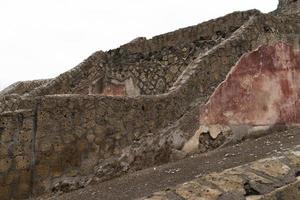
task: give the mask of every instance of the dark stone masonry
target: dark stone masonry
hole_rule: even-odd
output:
[[[149,167],[181,159],[191,154],[213,150],[233,140],[239,140],[242,131],[234,131],[245,126],[244,121],[233,125],[230,121],[230,116],[238,116],[235,109],[227,108],[234,113],[226,113],[216,108],[211,115],[226,116],[226,128],[222,128],[217,120],[210,127],[204,126],[201,111],[208,102],[215,90],[226,78],[241,57],[260,48],[275,49],[279,50],[278,45],[284,45],[286,52],[275,53],[272,58],[276,60],[275,65],[264,63],[267,74],[272,73],[272,67],[278,71],[285,71],[281,86],[287,86],[290,76],[297,76],[300,65],[299,59],[286,59],[290,55],[299,55],[300,45],[300,0],[280,0],[278,10],[265,14],[257,10],[237,12],[209,21],[148,39],[141,37],[108,52],[98,51],[74,68],[52,79],[18,82],[0,92],[0,199],[24,199],[57,192],[67,192],[84,187],[89,184],[106,180]],[[290,102],[298,102],[299,90],[296,86],[300,79],[292,81]],[[287,129],[290,124],[289,118],[291,114],[289,108],[281,108],[286,112],[280,123],[285,123]],[[230,87],[224,87],[224,93],[232,97],[235,90]],[[257,79],[250,80],[243,79],[238,85],[248,84],[245,90]],[[251,70],[243,69],[243,77],[251,76]],[[259,94],[251,90],[256,98],[264,98],[261,90]],[[255,69],[259,66],[252,66],[245,58],[246,66]],[[265,85],[272,84],[263,77]],[[284,63],[278,69],[276,63]],[[250,125],[254,133],[257,127]],[[249,138],[252,132],[246,133]],[[266,125],[273,126],[275,122]],[[271,121],[264,118],[264,122]],[[291,70],[298,71],[293,74]],[[239,110],[239,115],[244,110]]]

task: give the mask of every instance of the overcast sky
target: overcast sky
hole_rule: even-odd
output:
[[[273,11],[277,6],[277,0],[126,0],[12,0],[0,0],[0,89],[20,80],[28,80],[54,77],[75,66],[95,51],[115,48],[140,36],[150,38],[156,35],[192,25],[239,10],[258,9],[264,12]]]

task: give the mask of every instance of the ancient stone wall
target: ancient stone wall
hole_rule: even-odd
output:
[[[198,103],[204,103],[210,92],[212,87],[219,84],[225,77],[233,63],[235,63],[241,54],[251,48],[251,44],[242,41],[255,40],[255,33],[260,33],[262,29],[250,27],[255,22],[251,21],[247,28],[252,31],[248,38],[243,31],[232,39],[219,46],[196,63],[195,62],[194,73],[204,73],[200,75],[190,76],[188,82],[192,79],[198,83],[205,77],[210,82],[204,82],[199,86],[195,85],[186,87],[186,82],[179,87],[180,92],[175,92],[168,95],[163,95],[155,97],[149,96],[134,98],[95,96],[61,95],[47,96],[40,99],[40,103],[37,114],[38,118],[37,129],[37,149],[38,155],[37,162],[41,163],[41,168],[47,168],[49,162],[53,162],[53,167],[49,168],[45,175],[45,179],[38,180],[37,184],[43,186],[45,190],[55,186],[55,183],[64,178],[69,177],[72,173],[80,176],[84,176],[92,172],[95,166],[100,165],[114,157],[118,157],[122,155],[122,151],[129,146],[133,145],[142,138],[148,135],[154,135],[158,133],[160,129],[177,120],[185,113],[191,103],[200,96],[205,98]],[[119,170],[123,170],[126,165],[130,165],[132,161],[125,159]],[[139,160],[138,156],[143,156],[147,158],[152,155],[135,155],[134,159]],[[246,44],[241,46],[235,46],[235,40],[237,44]],[[48,186],[44,186],[46,181],[48,181]],[[157,161],[148,161],[148,164]],[[226,62],[221,58],[226,57]],[[56,172],[50,172],[52,168]],[[213,62],[213,64],[206,64],[209,62]],[[53,173],[57,174],[52,177]],[[210,70],[214,70],[212,74]],[[264,21],[263,17],[260,20]]]
[[[200,39],[205,40],[211,40],[212,37],[217,38],[225,34],[234,32],[238,28],[253,15],[254,15],[260,12],[256,10],[252,10],[244,12],[235,12],[219,18],[210,20],[197,25],[184,28],[180,29],[176,31],[156,36],[151,39],[147,40],[138,40],[138,42],[132,42],[124,45],[119,48],[133,53],[135,53],[158,51],[167,47],[175,46],[182,43],[191,43],[195,41]]]
[[[9,86],[1,91],[0,92],[0,96],[5,95],[15,94],[22,95],[29,92],[38,87],[45,84],[51,80],[52,79],[40,79],[42,80],[26,81],[20,81],[13,84]]]
[[[279,2],[278,9],[274,12],[277,14],[284,14],[286,15],[295,14],[299,15],[300,13],[300,1],[298,0],[279,0]]]
[[[207,96],[207,94],[211,94],[219,84],[220,80],[224,80],[231,68],[245,52],[255,49],[262,44],[272,44],[281,41],[286,41],[292,45],[294,45],[294,40],[299,35],[300,27],[296,20],[294,21],[287,18],[277,18],[270,15],[259,15],[252,18],[231,37],[221,44],[209,51],[205,55],[201,56],[189,65],[189,66],[181,75],[170,90],[171,91],[183,92],[184,88],[195,88],[195,91],[201,91],[202,96]],[[293,24],[287,27],[282,24],[286,23]],[[286,35],[292,36],[287,39]]]
[[[5,144],[19,145],[18,141],[6,142],[4,135],[11,132],[17,138],[22,136],[22,130],[30,132],[32,137],[30,141],[23,143],[32,147],[30,151],[22,151],[21,157],[11,156],[12,163],[19,163],[18,159],[32,163],[24,167],[30,171],[30,179],[24,179],[30,187],[20,191],[28,196],[41,194],[46,191],[69,190],[83,186],[90,181],[90,176],[101,172],[100,178],[109,174],[117,175],[123,172],[149,166],[170,160],[171,150],[182,150],[184,143],[190,139],[194,133],[190,128],[183,129],[181,122],[185,120],[185,114],[200,108],[208,99],[215,89],[226,77],[231,68],[244,53],[257,48],[261,44],[275,43],[282,40],[291,43],[286,35],[300,33],[296,17],[292,19],[261,14],[257,11],[252,11],[233,14],[208,23],[199,29],[191,27],[182,31],[167,34],[153,39],[148,42],[142,39],[106,53],[98,51],[74,69],[63,74],[23,96],[1,96],[0,104],[2,110],[17,110],[21,108],[28,108],[34,111],[13,112],[0,115],[0,119],[3,124],[0,130],[2,132],[1,141]],[[151,90],[149,84],[145,87],[138,86],[140,94],[160,94],[158,95],[145,95],[130,97],[126,97],[126,81],[129,76],[136,85],[136,79],[148,70],[150,75],[145,76],[145,81],[140,82],[152,81],[152,75],[159,75],[157,63],[165,60],[167,67],[162,75],[165,81],[173,66],[179,66],[181,72],[176,73],[163,90],[158,91],[158,83],[153,83],[155,89]],[[16,193],[4,193],[15,188],[17,184],[23,183],[19,178],[13,183],[3,182],[4,192],[0,192],[5,197],[11,197]],[[4,177],[11,170],[18,173],[17,164],[4,165]],[[198,31],[203,31],[203,27],[208,28],[208,38],[196,40]],[[176,62],[184,60],[189,53],[194,54],[182,65]],[[75,186],[65,185],[62,180],[75,181]],[[84,95],[96,91],[105,95]],[[146,66],[154,64],[156,70],[152,71]],[[130,76],[130,69],[140,71]],[[210,43],[211,37],[216,37],[217,42]],[[30,123],[22,123],[27,117]],[[205,151],[210,147],[203,147]],[[109,166],[103,170],[102,166]],[[175,38],[174,33],[179,33]],[[101,169],[95,172],[95,168]]]
[[[173,92],[169,95],[151,96],[146,96],[137,98],[123,97],[88,96],[68,95],[55,95],[38,98],[31,103],[34,114],[29,115],[30,123],[26,123],[25,130],[35,137],[31,140],[24,143],[35,149],[22,154],[27,162],[26,169],[29,170],[30,179],[25,179],[28,187],[20,190],[27,197],[32,194],[37,195],[52,189],[64,179],[76,176],[83,177],[93,173],[94,167],[111,158],[120,156],[123,149],[131,145],[145,136],[154,134],[161,128],[165,127],[171,122],[179,118],[187,109],[189,105],[202,91],[196,91],[191,87],[186,91],[181,93]],[[13,132],[17,138],[21,136],[20,130],[21,122],[16,121],[20,115],[15,113],[11,113],[6,118],[6,114],[1,116],[1,121],[7,121],[3,126],[3,130],[10,133]],[[221,64],[229,67],[238,57],[231,53],[232,57],[227,63]],[[5,183],[4,188],[9,191],[16,185]],[[210,55],[203,58],[204,63],[203,67],[207,67],[206,63],[211,59]],[[17,194],[13,193],[10,194],[2,193],[4,197],[10,197]],[[228,46],[222,51],[231,52],[232,47]],[[9,167],[5,173],[17,169]],[[215,62],[221,62],[221,56],[220,60],[216,57]],[[222,77],[213,80],[220,82]],[[243,49],[233,51],[242,51],[238,54],[242,54]],[[14,140],[13,145],[19,144]],[[203,76],[208,77],[207,72]],[[17,184],[21,183],[18,178]],[[27,165],[33,162],[34,165]],[[210,87],[205,85],[202,87]],[[18,158],[22,160],[23,157]]]
[[[253,15],[258,11],[248,11],[246,12],[238,12],[194,26],[179,30],[155,37],[149,40],[141,40],[124,45],[117,49],[106,52],[99,52],[94,54],[78,66],[70,71],[61,75],[53,80],[48,84],[46,84],[31,92],[30,95],[35,96],[50,94],[88,94],[91,86],[95,80],[102,79],[103,84],[110,84],[112,80],[123,82],[131,78],[134,84],[138,89],[139,93],[146,95],[164,93],[171,87],[178,77],[192,60],[209,49],[226,39],[249,19]]]
[[[256,11],[249,11],[247,12],[238,12],[194,26],[182,29],[155,37],[149,40],[141,40],[124,45],[117,49],[108,51],[108,66],[106,76],[109,78],[123,81],[132,77],[135,84],[139,89],[141,94],[149,95],[150,94],[158,94],[166,92],[170,88],[187,66],[192,61],[197,57],[226,39],[249,19],[250,16],[256,13]]]
[[[89,79],[97,78],[92,75],[97,73],[101,74],[104,70],[105,56],[104,52],[100,51],[93,54],[88,58],[80,64],[74,68],[64,73],[53,79],[47,83],[29,92],[26,96],[38,96],[54,94],[72,94],[75,90],[80,91],[82,90],[82,93],[86,94],[88,93]]]
[[[6,113],[2,113],[0,117],[0,131],[1,135],[0,152],[0,199],[21,199],[28,198],[31,193],[33,176],[33,172],[32,167],[34,164],[34,150],[33,146],[34,140],[33,132],[34,128],[33,113],[29,110],[24,110],[22,111],[12,112]]]
[[[135,47],[141,46],[137,43],[129,44],[118,49],[107,52],[96,52],[82,63],[73,69],[49,81],[34,89],[25,96],[31,97],[49,94],[82,94],[93,93],[93,85],[97,81],[103,84],[102,89],[98,94],[114,94],[114,92],[104,92],[112,85],[113,81],[118,82],[118,88],[122,87],[126,88],[125,94],[131,96],[135,96],[139,94],[156,94],[165,92],[171,87],[178,77],[191,61],[209,49],[226,39],[253,14],[258,13],[257,11],[250,11],[246,12],[237,12],[218,19],[203,23],[196,26],[155,37],[156,39],[147,40],[146,44],[152,46],[151,52],[138,52]],[[17,109],[18,105],[23,105],[24,102],[18,102],[21,98],[14,95],[9,97],[4,97],[11,93],[3,93],[0,102],[0,111],[11,110]],[[28,100],[24,103],[28,106]],[[234,21],[234,25],[229,24]],[[172,47],[167,45],[177,45]],[[162,48],[163,44],[167,46]],[[12,98],[11,102],[7,100]],[[17,84],[22,86],[25,84]]]
[[[25,98],[19,95],[2,95],[4,96],[0,96],[0,113],[7,111],[14,111],[20,109],[32,109],[33,105],[34,98]]]

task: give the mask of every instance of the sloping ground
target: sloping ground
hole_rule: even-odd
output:
[[[268,14],[262,14],[257,11],[249,11],[232,14],[203,24],[160,36],[151,40],[139,40],[111,52],[97,52],[76,68],[60,76],[22,96],[3,96],[1,102],[1,111],[11,111],[1,113],[0,121],[1,143],[1,152],[0,169],[4,180],[1,184],[1,199],[15,198],[19,199],[31,196],[37,196],[46,192],[67,191],[83,187],[91,182],[100,182],[145,168],[180,159],[195,151],[206,152],[218,147],[230,139],[231,132],[212,134],[212,130],[199,132],[201,108],[208,100],[215,90],[226,78],[231,69],[243,54],[255,49],[262,44],[276,45],[279,41],[293,46],[300,32],[299,16],[275,16]],[[90,89],[90,85],[98,84],[98,78],[104,85],[104,89],[112,78],[121,83],[127,75],[121,66],[125,65],[127,70],[138,61],[148,63],[148,59],[138,54],[142,49],[147,49],[146,54],[157,51],[166,53],[167,58],[160,58],[158,52],[153,55],[154,62],[163,60],[172,67],[174,57],[168,55],[187,47],[179,44],[185,41],[192,44],[196,51],[191,48],[187,52],[192,52],[190,58],[183,53],[177,56],[181,62],[184,57],[190,62],[179,65],[182,72],[174,73],[164,90],[151,90],[147,77],[138,91],[147,94],[148,88],[152,95],[128,96],[120,96],[86,95]],[[200,52],[192,41],[196,39],[203,41],[209,40],[216,34],[222,37],[208,49],[202,49],[200,44]],[[115,70],[105,71],[115,65],[117,66]],[[284,57],[277,57],[280,61],[284,61]],[[203,32],[203,28],[208,28],[208,32]],[[169,74],[162,74],[166,79]],[[113,60],[107,60],[110,55]],[[175,50],[170,47],[176,46]]]
[[[219,173],[226,169],[244,165],[260,159],[275,157],[280,157],[283,152],[294,149],[300,144],[299,128],[288,131],[278,131],[263,137],[256,139],[246,140],[240,144],[220,149],[207,153],[198,155],[197,154],[179,161],[143,170],[127,175],[109,181],[88,186],[86,188],[60,195],[56,194],[55,196],[44,196],[39,199],[76,200],[82,199],[99,200],[128,200],[151,196],[153,192],[164,191],[174,192],[173,188],[178,185],[212,173]],[[169,199],[182,199],[175,196],[171,195]],[[272,190],[272,186],[268,188]]]
[[[243,199],[248,200],[260,200],[275,199],[294,200],[299,199],[300,195],[299,185],[300,185],[299,173],[300,159],[299,147],[285,153],[280,157],[271,157],[256,161],[252,163],[234,168],[228,169],[220,173],[212,173],[177,186],[173,189],[162,192],[155,193],[152,197],[142,198],[144,200],[165,200],[178,199],[191,200],[195,199],[212,200],[222,199],[241,200]]]

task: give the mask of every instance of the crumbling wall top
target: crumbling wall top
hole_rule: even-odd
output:
[[[279,0],[279,4],[277,10],[275,12],[278,14],[283,14],[287,15],[294,14],[300,15],[300,0]]]

